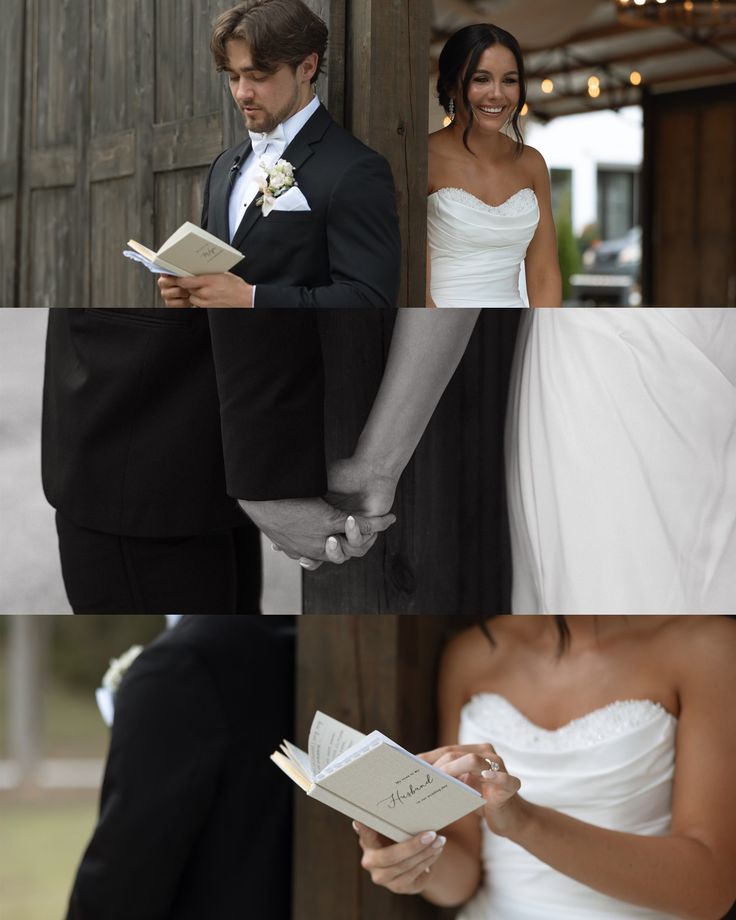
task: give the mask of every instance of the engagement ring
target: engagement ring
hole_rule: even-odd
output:
[[[500,764],[487,758],[483,758],[488,764],[491,771],[496,772],[500,771]]]

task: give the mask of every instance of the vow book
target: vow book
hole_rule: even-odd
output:
[[[181,277],[189,277],[227,272],[243,259],[243,254],[210,233],[190,222],[185,222],[155,253],[141,244],[133,240],[128,241],[129,249],[123,253],[126,257],[143,264],[154,274],[169,274]]]
[[[424,831],[437,831],[481,807],[484,802],[483,797],[469,786],[426,763],[378,731],[365,735],[318,711],[315,715],[310,730],[307,754],[286,740],[281,746],[281,752],[274,752],[270,758],[310,796],[377,831],[395,842],[400,842]]]

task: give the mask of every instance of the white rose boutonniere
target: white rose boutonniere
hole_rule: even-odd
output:
[[[294,170],[292,164],[281,158],[275,165],[268,168],[262,160],[259,165],[258,186],[261,194],[256,200],[256,206],[262,207],[264,217],[267,217],[273,208],[275,200],[291,188],[298,185],[294,177]]]
[[[109,667],[102,679],[102,685],[96,690],[96,700],[102,716],[108,726],[112,725],[114,714],[114,703],[115,697],[124,676],[138,656],[143,650],[143,646],[137,645],[132,647],[117,659],[111,659]]]

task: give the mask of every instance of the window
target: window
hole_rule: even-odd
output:
[[[639,173],[633,170],[619,169],[599,169],[597,185],[598,224],[603,239],[608,240],[621,238],[633,227],[639,223]]]

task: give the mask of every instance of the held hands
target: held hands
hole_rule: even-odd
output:
[[[253,306],[253,287],[233,273],[220,273],[189,278],[182,278],[169,275],[160,275],[157,282],[162,297],[167,307],[184,308],[189,307],[212,308],[248,308]]]
[[[518,794],[521,784],[519,780],[508,773],[502,760],[490,744],[447,746],[419,755],[423,759],[448,774],[464,782],[482,794],[485,800],[483,815],[490,830],[499,836],[510,837],[516,832],[526,816],[527,803]]]
[[[369,873],[373,882],[398,894],[417,894],[423,891],[429,880],[431,868],[443,853],[446,838],[434,832],[425,832],[401,843],[395,843],[371,829],[357,822],[353,822],[353,827],[358,835],[363,854],[361,864]]]
[[[392,525],[396,519],[394,515],[388,514],[367,518],[356,515],[349,515],[318,498],[253,502],[240,500],[240,506],[256,525],[272,542],[274,548],[283,551],[292,559],[299,560],[303,567],[312,570],[327,560],[339,564],[350,558],[365,555],[375,542],[378,534]]]
[[[373,546],[379,533],[386,530],[395,522],[396,518],[390,511],[393,504],[397,482],[395,478],[371,469],[354,458],[334,461],[328,469],[328,492],[322,505],[334,512],[333,520],[340,524],[325,535],[323,530],[318,531],[323,535],[322,545],[314,554],[307,552],[296,553],[283,540],[273,538],[274,548],[286,552],[291,558],[298,559],[303,568],[314,571],[325,561],[340,565],[351,558],[364,556]],[[251,517],[250,512],[241,501],[242,506]]]

